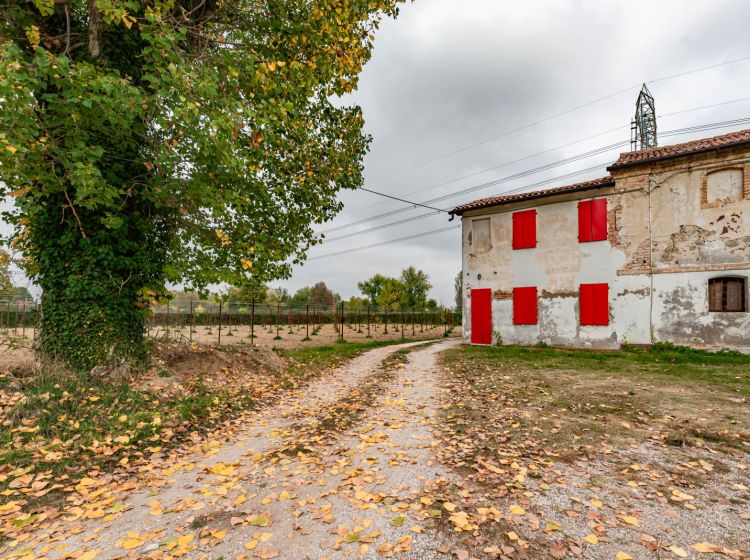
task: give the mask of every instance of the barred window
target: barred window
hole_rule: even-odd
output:
[[[747,312],[747,282],[746,278],[730,277],[709,279],[709,311],[714,312]]]

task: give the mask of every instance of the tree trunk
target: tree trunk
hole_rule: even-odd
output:
[[[113,227],[96,213],[74,208],[65,195],[49,196],[50,203],[29,222],[30,242],[38,254],[39,272],[36,279],[42,289],[43,312],[37,350],[45,357],[60,361],[72,369],[116,376],[146,366],[144,337],[147,302],[154,294],[147,293],[146,286],[156,286],[162,276],[164,247],[170,236],[151,219],[146,203],[134,196],[124,200],[120,226]]]

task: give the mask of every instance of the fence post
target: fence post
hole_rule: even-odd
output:
[[[340,338],[343,342],[344,338],[344,332],[345,312],[344,303],[342,300],[341,305],[341,317],[340,334]]]
[[[219,304],[218,326],[218,344],[220,347],[221,341],[222,319],[222,301],[220,301]]]
[[[276,324],[276,339],[280,339],[280,326],[279,322],[280,312],[280,303],[278,303],[277,306],[277,310],[275,322]]]
[[[402,310],[400,316],[401,314],[401,339],[403,340],[405,338],[404,335],[405,311]]]
[[[251,345],[254,345],[254,327],[255,305],[255,301],[253,298],[251,305],[251,321],[250,325],[251,329],[250,337],[251,341]]]
[[[306,306],[306,335],[305,339],[309,341],[309,302]]]
[[[371,338],[370,327],[370,307],[368,304],[367,309],[367,338]]]
[[[413,306],[412,308],[411,314],[412,332],[413,337],[415,334],[415,314]]]

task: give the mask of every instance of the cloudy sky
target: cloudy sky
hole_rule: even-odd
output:
[[[374,54],[361,76],[360,88],[352,100],[363,108],[367,131],[374,138],[365,162],[366,188],[421,203],[629,140],[635,101],[642,82],[647,82],[656,100],[659,132],[750,117],[750,59],[728,64],[724,62],[750,57],[750,35],[745,30],[750,17],[750,3],[743,0],[659,0],[531,0],[524,2],[502,2],[498,0],[419,0],[404,6],[398,20],[385,22],[377,35]],[[310,260],[282,285],[291,290],[322,280],[345,297],[357,294],[357,282],[376,273],[395,275],[411,264],[428,272],[434,287],[432,296],[449,305],[453,300],[453,279],[460,267],[460,234],[456,229],[357,251],[347,251],[438,230],[459,223],[424,208],[405,210],[405,204],[360,191],[342,194],[345,208],[335,221],[322,227],[328,241],[311,251]],[[625,146],[484,187],[428,205],[445,210],[472,199],[528,188],[545,180],[558,185],[600,176]],[[662,145],[749,127],[750,122],[703,132],[663,136]],[[417,219],[389,227],[376,228],[413,217]]]

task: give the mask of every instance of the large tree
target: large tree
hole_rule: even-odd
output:
[[[12,245],[24,254],[26,270],[43,289],[44,312],[40,340],[41,351],[82,370],[101,365],[125,367],[143,362],[144,317],[150,302],[164,294],[168,281],[200,290],[213,283],[242,284],[252,269],[260,281],[284,277],[316,241],[311,225],[331,219],[340,208],[337,191],[361,185],[362,158],[368,146],[360,110],[330,101],[356,88],[358,74],[371,52],[374,31],[383,17],[396,15],[398,0],[7,0],[0,7],[0,176],[4,194],[15,197],[15,209],[6,217],[16,226]]]
[[[429,280],[429,276],[423,271],[411,266],[402,270],[400,277],[400,282],[402,286],[402,297],[401,304],[403,308],[411,308],[422,307],[426,304],[427,296],[432,286]]]
[[[330,307],[336,304],[340,298],[330,290],[324,282],[320,281],[310,288],[309,303],[312,305],[324,307]]]
[[[378,304],[378,297],[387,278],[380,274],[375,274],[372,278],[358,283],[358,287],[364,296],[365,295],[373,306]]]

